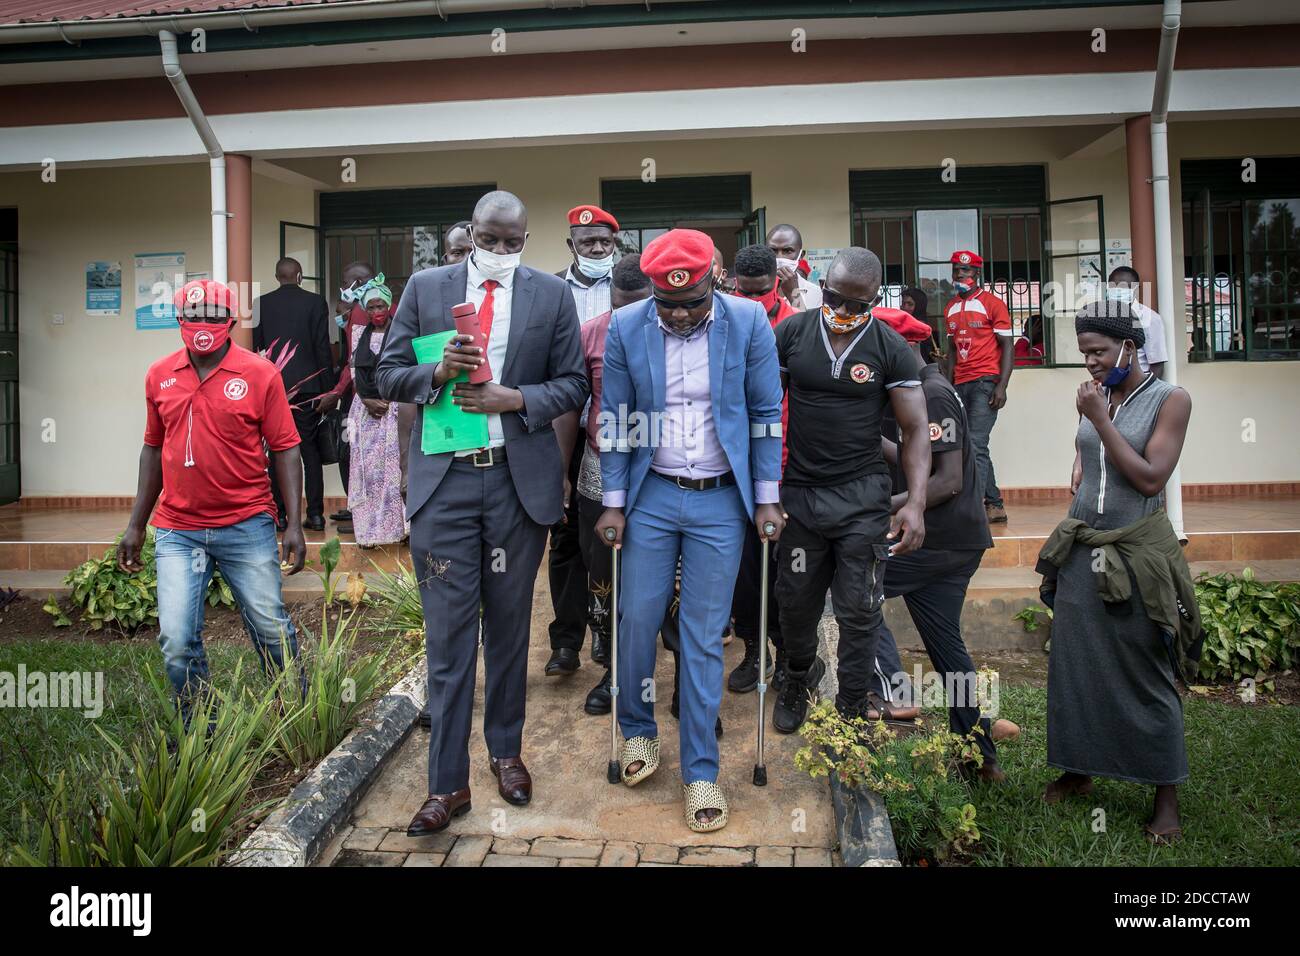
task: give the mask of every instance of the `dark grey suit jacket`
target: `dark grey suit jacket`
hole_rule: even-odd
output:
[[[589,393],[575,304],[564,280],[520,265],[514,279],[509,337],[504,368],[495,371],[497,383],[523,392],[525,411],[501,415],[509,470],[521,504],[533,521],[548,526],[559,521],[563,513],[563,462],[551,422],[562,414],[581,409]],[[433,365],[417,365],[411,344],[413,337],[454,329],[451,308],[466,300],[467,268],[465,262],[419,271],[408,281],[384,342],[376,370],[377,389],[386,400],[427,405],[436,396],[432,383]],[[445,475],[453,457],[452,453],[425,455],[421,450],[422,414],[417,414],[410,438],[406,515],[411,518],[431,497]]]

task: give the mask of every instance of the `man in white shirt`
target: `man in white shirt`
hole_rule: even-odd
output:
[[[804,250],[801,233],[795,226],[788,224],[778,224],[768,231],[765,244],[777,255],[778,278],[783,294],[788,302],[798,311],[820,308],[822,301],[821,289],[817,284],[809,281],[799,270],[799,264],[803,260]]]
[[[1108,277],[1107,299],[1129,304],[1132,314],[1141,321],[1146,337],[1145,344],[1138,349],[1139,368],[1144,374],[1150,370],[1157,378],[1162,377],[1163,366],[1168,361],[1164,324],[1160,315],[1138,301],[1138,294],[1141,287],[1141,281],[1138,272],[1130,266],[1118,266]]]

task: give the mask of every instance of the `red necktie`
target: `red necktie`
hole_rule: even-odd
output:
[[[494,290],[500,284],[495,280],[488,279],[483,282],[486,293],[477,315],[478,322],[484,338],[484,358],[486,358],[486,351],[492,328],[494,313]]]

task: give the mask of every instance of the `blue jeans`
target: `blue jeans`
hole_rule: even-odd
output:
[[[265,672],[284,669],[283,641],[287,640],[291,657],[297,655],[296,633],[283,605],[278,546],[273,517],[264,513],[229,526],[203,530],[155,529],[155,551],[158,585],[159,641],[167,674],[185,713],[194,695],[208,682],[209,667],[202,639],[207,589],[217,566],[229,585]]]
[[[984,504],[1002,507],[1003,501],[1001,493],[997,486],[993,464],[989,452],[990,435],[998,416],[998,410],[988,404],[998,380],[996,376],[988,376],[957,385],[955,388],[966,410],[971,442],[976,458],[976,484],[982,489]]]
[[[627,514],[620,569],[619,670],[618,721],[624,738],[659,736],[654,714],[655,696],[653,685],[658,634],[674,592],[675,575],[679,554],[682,562],[679,617],[680,651],[680,743],[682,783],[717,780],[719,760],[715,728],[723,687],[723,652],[721,636],[730,616],[732,597],[749,516],[735,485],[704,491],[685,490],[653,473],[645,479],[633,508]]]

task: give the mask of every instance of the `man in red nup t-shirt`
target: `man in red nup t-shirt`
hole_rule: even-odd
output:
[[[166,670],[187,722],[194,697],[209,680],[202,633],[206,591],[217,566],[229,585],[265,670],[284,668],[283,641],[296,656],[295,630],[283,606],[275,516],[263,442],[271,453],[288,520],[283,551],[290,575],[304,568],[305,545],[300,516],[303,474],[298,446],[300,440],[279,372],[272,363],[228,340],[237,314],[235,294],[222,283],[205,280],[188,282],[175,296],[183,347],[152,364],[146,374],[147,422],[139,467],[138,489],[130,520],[117,548],[118,567],[129,573],[138,572],[146,523],[154,510],[159,632]]]
[[[1007,517],[988,449],[990,436],[999,410],[1006,404],[1006,392],[1014,362],[1014,346],[1011,321],[1005,302],[980,286],[981,257],[972,251],[958,250],[951,255],[953,282],[957,295],[945,306],[944,317],[949,343],[945,359],[945,374],[954,385],[966,409],[971,440],[976,455],[977,483],[982,489],[987,518],[991,522],[1006,522]]]

